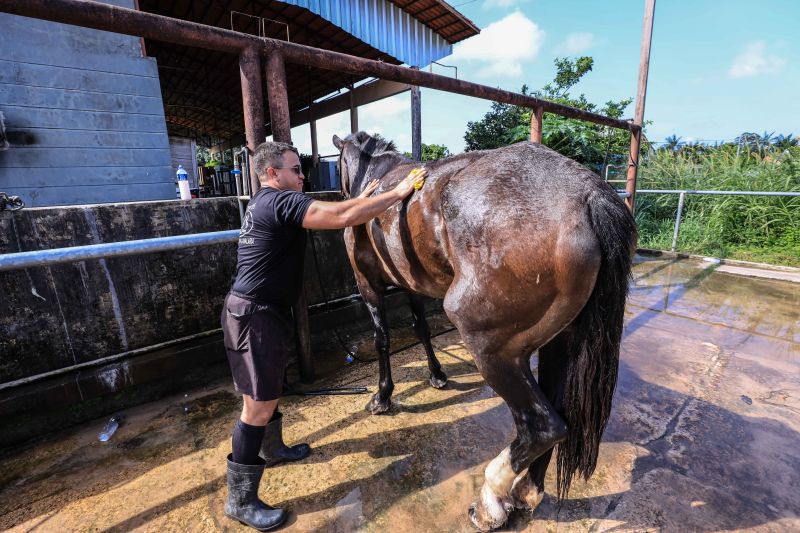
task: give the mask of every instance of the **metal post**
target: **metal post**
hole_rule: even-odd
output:
[[[309,123],[310,129],[311,146],[312,154],[312,160],[315,167],[319,166],[319,154],[317,134],[316,120],[312,118]]]
[[[247,147],[251,154],[255,151],[256,147],[266,139],[265,127],[261,71],[261,59],[257,48],[246,48],[241,53],[239,62],[244,116],[244,123]],[[259,187],[258,177],[254,173],[250,173],[249,179],[251,195],[258,191]]]
[[[645,0],[645,10],[638,81],[634,124],[640,127],[643,126],[647,84],[655,4],[655,0]],[[635,196],[641,138],[641,129],[637,129],[632,133],[627,174],[626,190],[629,194],[626,202],[630,210],[634,211]]]
[[[420,87],[415,85],[411,87],[411,112],[412,134],[412,158],[418,161],[422,160],[421,122],[421,96]],[[417,66],[412,69],[418,70]]]
[[[267,87],[272,135],[274,140],[278,142],[282,142],[291,143],[291,136],[289,116],[288,93],[287,95],[285,68],[283,56],[279,53],[270,53],[267,58],[266,64],[267,74]]]
[[[355,103],[355,99],[354,94],[352,86],[349,91],[349,105],[350,117],[350,127],[351,133],[355,133],[359,131],[358,114],[358,108]]]
[[[541,107],[537,107],[532,110],[531,117],[530,138],[531,142],[536,143],[542,143],[542,120],[544,109]]]
[[[671,251],[676,252],[679,235],[682,214],[684,207],[685,196],[685,192],[681,192],[679,196],[679,201],[678,206],[674,228],[673,241],[672,239]]]
[[[273,139],[278,142],[291,143],[291,133],[289,117],[289,106],[286,85],[285,67],[283,58],[280,54],[272,53],[267,57],[267,88]],[[308,383],[314,381],[314,364],[311,355],[311,344],[307,300],[303,289],[301,289],[299,297],[292,307],[296,332],[296,347],[298,359],[298,364],[301,381]]]

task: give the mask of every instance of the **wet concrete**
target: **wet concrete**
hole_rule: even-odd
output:
[[[546,498],[533,515],[516,511],[506,529],[513,531],[798,531],[800,525],[800,285],[784,281],[749,278],[717,271],[719,265],[685,260],[639,259],[630,301],[615,408],[605,436],[596,473],[588,482],[578,481],[560,509],[551,495],[554,471],[548,473]],[[465,511],[483,482],[483,467],[511,440],[513,429],[508,408],[484,383],[455,331],[435,337],[434,344],[451,382],[444,391],[429,388],[423,350],[418,345],[394,355],[395,405],[388,416],[372,417],[362,410],[369,396],[288,397],[284,404],[286,440],[311,442],[315,451],[306,461],[268,470],[260,492],[265,501],[293,509],[286,531],[472,531]],[[225,381],[129,410],[126,422],[108,443],[96,442],[104,419],[51,436],[47,441],[0,460],[0,528],[15,531],[247,531],[223,516],[225,462],[231,426],[241,404]],[[334,347],[319,366],[329,373],[319,386],[365,385],[375,390],[377,363],[341,365],[343,354]],[[394,347],[404,345],[412,338],[409,329],[393,330]],[[369,358],[368,333],[362,332],[359,355]],[[448,327],[442,316],[432,320],[434,332]]]

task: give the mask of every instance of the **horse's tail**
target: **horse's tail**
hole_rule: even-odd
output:
[[[563,385],[563,411],[568,427],[568,437],[558,445],[557,468],[557,486],[559,499],[566,497],[573,477],[578,470],[586,480],[591,476],[596,466],[601,437],[610,415],[612,399],[616,384],[625,305],[637,232],[632,214],[612,190],[601,189],[590,193],[587,203],[589,218],[602,252],[601,264],[591,296],[573,324],[573,331],[568,344],[567,369]]]

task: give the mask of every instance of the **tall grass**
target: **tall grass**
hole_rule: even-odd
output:
[[[686,195],[677,251],[787,265],[800,266],[800,197],[726,196]],[[673,189],[800,192],[800,148],[758,153],[736,153],[736,146],[725,145],[720,147],[673,152],[662,150],[651,154],[641,165],[637,189]],[[640,234],[639,247],[670,250],[679,195],[638,194],[636,205],[636,217]]]

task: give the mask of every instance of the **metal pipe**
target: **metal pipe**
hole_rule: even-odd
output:
[[[421,121],[421,92],[419,86],[412,86],[410,93],[411,116],[412,158],[417,161],[421,161],[422,159]]]
[[[677,248],[677,244],[679,236],[680,227],[682,214],[684,208],[685,192],[681,192],[679,196],[679,200],[675,223],[674,228],[673,241],[672,239],[671,251],[675,252]]]
[[[639,193],[662,194],[696,194],[719,195],[732,195],[755,196],[775,196],[796,197],[800,196],[800,192],[763,191],[729,191],[707,190],[663,190],[641,189],[636,192]]]
[[[6,254],[0,254],[0,272],[25,268],[67,263],[96,259],[128,256],[225,243],[238,241],[239,235],[239,230],[222,231],[146,239],[63,248],[22,252]]]
[[[273,140],[279,142],[291,143],[291,136],[288,97],[286,85],[285,65],[282,55],[278,53],[269,53],[266,63],[267,88],[270,114],[270,122]]]
[[[247,148],[254,153],[258,145],[264,142],[266,137],[261,70],[261,59],[257,48],[251,47],[244,50],[240,55],[239,61],[245,132]],[[250,191],[258,191],[259,187],[258,177],[253,174],[249,174]]]
[[[220,28],[121,7],[85,0],[27,0],[23,2],[16,0],[0,0],[0,11],[18,15],[147,38],[159,41],[232,53],[237,53],[249,47],[263,47],[263,39],[258,37]]]
[[[285,65],[283,57],[280,53],[271,53],[267,58],[267,94],[270,112],[270,118],[273,140],[279,142],[291,143],[291,134],[288,95],[286,88]],[[315,377],[315,370],[311,350],[311,342],[307,299],[303,288],[301,288],[299,297],[292,306],[296,335],[296,345],[300,378],[303,383],[311,383]]]
[[[280,53],[286,61],[324,69],[363,76],[369,76],[531,108],[541,107],[546,112],[635,132],[641,129],[640,125],[521,94],[382,62],[278,40],[257,37],[219,28],[86,0],[31,0],[24,2],[13,0],[0,0],[0,11],[25,16],[147,38],[160,41],[239,54],[247,48],[257,47],[265,54]]]
[[[541,107],[537,107],[532,110],[531,116],[530,133],[530,138],[531,142],[540,144],[542,141],[542,128],[543,124],[542,122],[544,109]]]
[[[400,82],[499,102],[531,108],[542,107],[545,112],[553,113],[570,118],[580,119],[633,132],[642,129],[639,125],[537,98],[496,88],[455,79],[448,77],[368,59],[361,58],[341,53],[280,41],[264,39],[268,54],[270,49],[279,50],[287,62],[362,76],[373,76],[381,79]]]
[[[643,125],[650,55],[655,4],[655,0],[645,0],[645,7],[638,79],[634,124],[640,127],[637,131],[632,131],[629,158],[626,189],[630,196],[625,200],[632,213],[634,212],[635,199],[641,139],[641,129]]]
[[[348,93],[349,99],[350,128],[351,133],[355,133],[359,131],[358,112],[358,107],[355,102],[353,87],[351,87]]]

